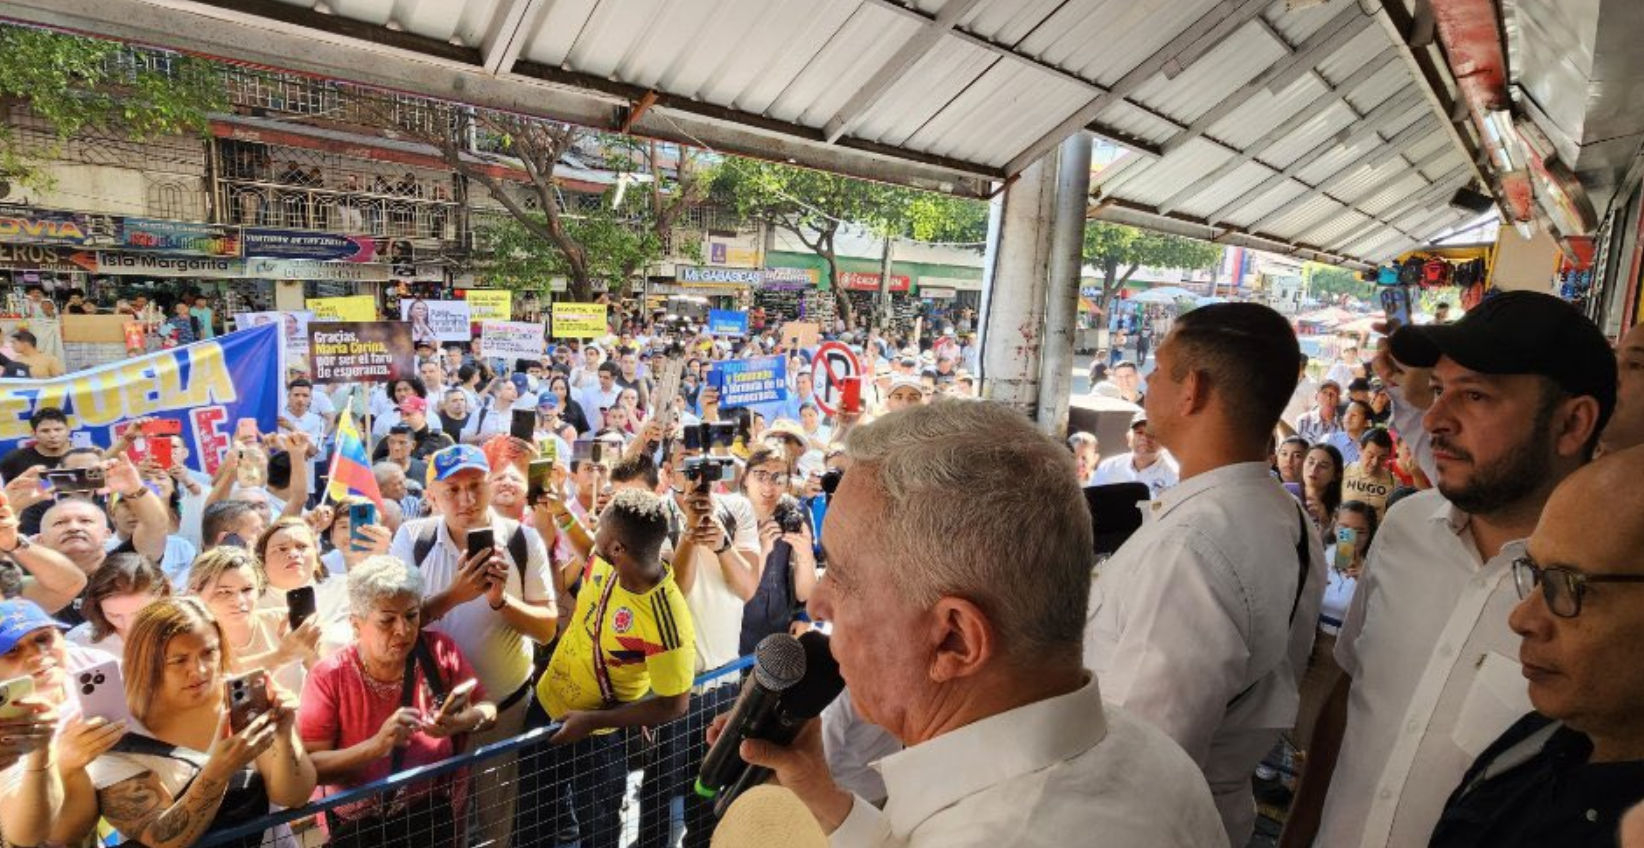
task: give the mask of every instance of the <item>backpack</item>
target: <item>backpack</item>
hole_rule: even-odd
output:
[[[503,528],[509,532],[506,548],[520,574],[523,589],[528,559],[528,548],[523,524],[503,519]],[[431,551],[437,539],[437,529],[441,523],[437,521],[428,521],[418,532],[413,542],[413,566],[419,567]],[[507,530],[511,523],[513,529]]]

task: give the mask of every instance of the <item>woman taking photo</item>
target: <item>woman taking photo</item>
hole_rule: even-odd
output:
[[[203,602],[219,625],[232,658],[230,669],[237,673],[258,669],[267,670],[275,682],[291,694],[301,692],[304,662],[316,653],[320,632],[319,622],[312,619],[293,631],[290,627],[285,609],[258,607],[258,600],[266,591],[266,580],[253,554],[245,549],[232,546],[219,546],[208,551],[196,560],[187,576],[188,592]]]
[[[573,428],[577,434],[589,433],[590,427],[586,412],[571,395],[571,383],[565,376],[556,374],[550,379],[549,390],[559,401],[559,418]]]
[[[320,561],[319,545],[314,531],[303,518],[280,518],[269,526],[256,541],[254,551],[262,564],[267,586],[258,604],[260,608],[287,611],[290,605],[288,593],[300,589],[313,589],[314,595],[315,619],[320,630],[318,653],[304,658],[303,666],[308,666],[346,644],[350,638],[347,621],[347,600],[344,579],[340,576],[331,576]],[[301,691],[300,679],[296,688],[291,691]]]
[[[1328,581],[1321,608],[1318,630],[1308,664],[1299,686],[1300,703],[1293,741],[1301,746],[1307,744],[1324,703],[1342,672],[1334,659],[1334,645],[1363,568],[1368,549],[1378,526],[1375,508],[1361,501],[1351,500],[1341,504],[1335,513],[1336,541],[1325,546]]]
[[[116,656],[123,655],[124,640],[131,624],[142,609],[154,601],[171,595],[171,585],[163,572],[145,557],[135,553],[109,554],[88,582],[81,608],[86,621],[68,632],[66,639],[80,646],[102,650]]]
[[[1305,455],[1303,470],[1304,503],[1309,514],[1320,529],[1327,545],[1333,541],[1333,519],[1336,508],[1341,502],[1343,467],[1341,455],[1334,447],[1320,442],[1312,446]]]
[[[332,548],[321,557],[321,563],[329,577],[341,578],[361,561],[373,555],[386,552],[393,534],[383,522],[385,518],[379,513],[377,523],[360,528],[359,533],[363,538],[355,541],[350,516],[353,507],[373,504],[368,498],[351,496],[328,508],[323,508],[317,512],[330,515],[329,525],[321,524]]]
[[[220,628],[197,598],[166,598],[145,608],[132,627],[124,659],[126,700],[134,725],[115,750],[98,758],[89,768],[102,816],[126,837],[151,848],[187,848],[211,830],[256,819],[277,807],[292,808],[305,804],[316,786],[315,769],[295,731],[296,716],[290,696],[272,687],[268,694],[270,710],[254,717],[237,733],[230,726],[224,688],[230,657]],[[245,846],[296,846],[288,827],[281,826],[238,842]]]
[[[816,560],[813,553],[814,532],[811,528],[809,514],[790,493],[790,475],[785,454],[762,444],[750,453],[743,482],[744,491],[753,508],[762,550],[762,564],[753,596],[745,603],[739,643],[739,655],[748,655],[766,635],[790,632],[803,606],[808,600],[817,582]]]
[[[298,722],[303,741],[311,753],[325,796],[378,780],[408,768],[434,763],[461,753],[465,735],[492,726],[497,710],[476,681],[475,671],[446,634],[421,631],[422,584],[419,571],[390,556],[372,556],[350,571],[347,578],[350,618],[356,640],[318,664],[307,678]],[[459,844],[466,800],[466,778],[458,774],[409,785],[394,793],[335,808],[329,815],[331,846],[408,845],[413,837],[418,848],[439,848]]]

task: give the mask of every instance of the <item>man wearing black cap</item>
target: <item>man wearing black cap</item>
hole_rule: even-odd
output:
[[[1575,308],[1552,295],[1511,291],[1489,299],[1454,324],[1399,328],[1389,339],[1396,374],[1429,368],[1432,401],[1421,422],[1431,439],[1436,489],[1407,498],[1387,513],[1338,638],[1335,656],[1345,673],[1318,720],[1302,785],[1280,846],[1373,846],[1427,844],[1447,797],[1474,758],[1530,707],[1508,614],[1518,601],[1510,571],[1554,487],[1588,461],[1616,402],[1616,361],[1602,333]]]

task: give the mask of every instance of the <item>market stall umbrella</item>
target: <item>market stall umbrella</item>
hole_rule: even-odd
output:
[[[1131,303],[1158,304],[1173,304],[1182,299],[1191,299],[1196,296],[1184,289],[1172,287],[1149,290],[1129,298]]]

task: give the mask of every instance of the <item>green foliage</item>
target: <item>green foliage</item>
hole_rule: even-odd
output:
[[[612,293],[619,292],[630,278],[662,257],[662,246],[655,230],[645,224],[649,207],[643,192],[630,187],[618,209],[611,209],[614,188],[595,203],[561,213],[566,236],[583,249],[588,279],[603,281]],[[480,274],[490,284],[518,290],[545,291],[552,277],[572,279],[577,275],[564,250],[552,241],[541,237],[540,230],[548,226],[545,214],[533,213],[530,221],[539,229],[534,231],[515,216],[499,217],[477,225],[477,239],[491,247],[491,260]]]
[[[1105,310],[1112,297],[1129,280],[1136,270],[1142,267],[1195,270],[1212,267],[1221,259],[1223,250],[1220,245],[1098,221],[1093,221],[1086,224],[1082,261],[1103,271],[1103,290],[1100,307]]]
[[[1363,301],[1376,302],[1376,285],[1372,282],[1359,280],[1355,272],[1336,266],[1319,263],[1309,263],[1303,268],[1309,279],[1308,286],[1309,296],[1318,300],[1331,303],[1336,302],[1343,293]]]
[[[139,140],[181,132],[205,131],[210,112],[227,110],[227,97],[218,67],[209,61],[172,54],[133,50],[120,44],[31,28],[0,25],[0,97],[25,100],[33,113],[49,123],[60,141],[85,132],[112,133]],[[37,162],[52,157],[53,151],[22,150],[11,133],[0,126],[0,176],[43,188],[50,183]]]

